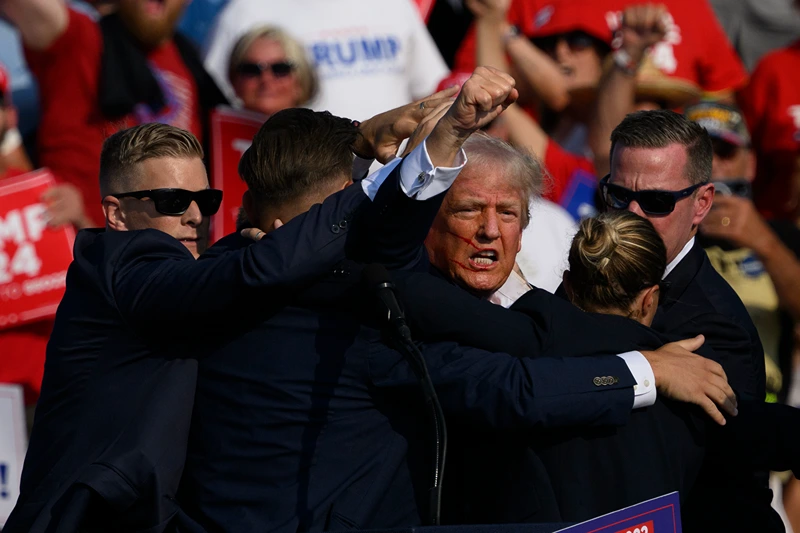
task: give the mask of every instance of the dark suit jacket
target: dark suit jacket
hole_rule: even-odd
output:
[[[756,329],[743,304],[733,290],[713,268],[700,244],[696,242],[690,252],[665,279],[669,284],[665,301],[660,306],[652,327],[679,336],[689,337],[702,333],[712,351],[707,356],[722,364],[730,383],[740,398],[761,402],[765,397],[765,381],[764,354]],[[770,508],[771,492],[767,487],[766,472],[754,477],[752,470],[729,464],[724,466],[708,464],[702,471],[694,491],[687,500],[683,512],[686,532],[713,530],[783,532],[784,528],[776,512]]]
[[[369,308],[352,285],[360,276],[358,266],[350,263],[338,266],[328,280],[287,297],[284,307],[267,319],[245,324],[230,338],[220,338],[218,352],[200,362],[197,395],[187,464],[179,498],[183,507],[210,532],[309,531],[400,527],[420,524],[427,505],[430,468],[428,424],[415,376],[401,355],[381,342],[379,331],[359,323],[373,324],[380,315],[360,316]],[[464,422],[483,429],[548,428],[570,425],[623,425],[630,417],[633,379],[622,360],[597,347],[590,351],[598,357],[524,359],[438,342],[421,347],[449,423]],[[596,384],[598,376],[613,376],[606,384]]]
[[[635,411],[624,428],[573,428],[537,433],[534,439],[519,435],[507,435],[506,440],[462,428],[454,438],[445,483],[450,521],[501,522],[554,520],[554,505],[561,520],[581,521],[677,489],[684,498],[693,486],[702,462],[718,465],[735,462],[745,468],[798,468],[798,454],[791,449],[800,429],[797,410],[755,402],[741,404],[740,415],[720,429],[694,406],[659,400],[652,407]],[[501,350],[522,358],[550,354],[582,356],[596,349],[654,349],[676,338],[659,334],[624,318],[583,313],[569,303],[536,288],[523,296],[508,310],[481,300],[435,276],[404,275],[397,280],[409,320],[416,334],[429,339],[445,337],[489,350]]]
[[[397,260],[398,265],[419,259],[419,246],[410,246],[403,241],[421,238],[421,228],[394,220],[417,207],[398,188],[399,169],[388,178],[372,203],[358,186],[348,188],[286,224],[273,237],[210,261],[196,261],[178,241],[156,230],[125,232],[82,231],[75,240],[74,261],[68,270],[66,294],[60,304],[48,350],[42,390],[22,476],[20,498],[4,529],[9,532],[76,531],[82,522],[105,532],[118,527],[120,531],[161,531],[181,517],[174,499],[183,466],[196,381],[196,360],[204,348],[191,343],[216,328],[221,316],[234,320],[253,299],[263,303],[263,314],[282,291],[297,287],[344,259],[346,243],[356,215],[363,217],[360,238],[370,239],[376,232],[383,240],[374,248]],[[379,233],[382,220],[398,239],[390,242]]]

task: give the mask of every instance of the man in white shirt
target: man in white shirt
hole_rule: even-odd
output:
[[[361,120],[434,92],[439,81],[447,75],[448,69],[414,6],[410,0],[232,0],[219,15],[208,41],[204,65],[230,98],[234,96],[227,76],[229,56],[236,41],[251,28],[265,23],[279,27],[303,42],[320,78],[320,94],[310,105],[314,110],[327,110],[336,115]]]

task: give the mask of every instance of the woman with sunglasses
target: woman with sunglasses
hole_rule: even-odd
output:
[[[299,42],[280,29],[272,26],[260,26],[249,31],[238,40],[232,50],[229,62],[228,76],[237,96],[240,100],[243,108],[265,114],[269,116],[281,110],[305,105],[315,97],[318,89],[318,80],[314,68],[308,60],[303,47]]]

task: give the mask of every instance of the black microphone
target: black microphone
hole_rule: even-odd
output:
[[[388,322],[401,339],[409,341],[411,340],[410,330],[406,324],[404,315],[400,307],[395,294],[395,287],[387,270],[384,265],[378,263],[374,263],[365,267],[362,274],[362,278],[365,283],[376,295],[386,308]]]
[[[432,525],[440,525],[442,485],[447,449],[447,430],[443,412],[423,355],[413,341],[403,313],[398,303],[394,290],[395,289],[388,272],[382,264],[374,263],[365,267],[362,273],[362,280],[370,290],[374,291],[379,300],[383,303],[392,332],[396,337],[396,347],[405,357],[419,381],[424,400],[429,411],[433,441],[433,456],[434,460],[432,481],[429,496],[429,520]]]

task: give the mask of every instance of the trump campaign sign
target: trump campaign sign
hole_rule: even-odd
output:
[[[560,529],[555,533],[681,533],[679,493],[673,492],[602,516],[564,529]]]
[[[45,191],[56,183],[49,170],[43,169],[0,181],[0,330],[35,321],[53,317],[64,292],[67,269],[72,259],[72,252],[75,235],[71,225],[55,230],[48,229],[45,217],[46,207],[40,198]]]
[[[254,136],[268,117],[259,113],[225,107],[218,107],[211,113],[211,187],[223,191],[223,197],[220,209],[212,219],[211,240],[215,241],[234,231],[243,193],[248,189],[238,174],[238,165],[242,155],[252,142]]]

